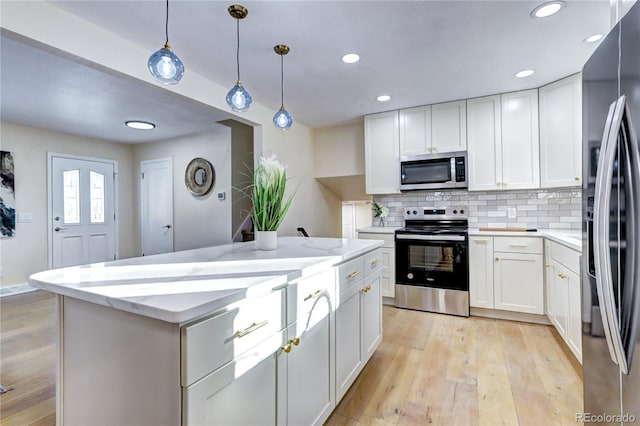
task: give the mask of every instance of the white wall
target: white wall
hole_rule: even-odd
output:
[[[222,125],[217,131],[158,142],[134,145],[134,162],[136,181],[136,200],[140,200],[140,161],[171,157],[173,161],[174,233],[174,251],[177,251],[231,243],[231,129]],[[210,193],[202,197],[194,197],[185,187],[185,171],[188,164],[194,157],[201,157],[211,162],[215,172],[215,183]],[[224,200],[218,200],[217,194],[223,191],[226,195]],[[136,206],[136,219],[140,218],[139,201]],[[139,227],[135,235],[140,235]]]
[[[356,123],[358,124],[314,129],[313,133],[314,145],[314,153],[315,177],[327,177],[357,175],[364,175],[365,171],[364,158],[364,123]]]
[[[2,27],[21,35],[139,79],[156,85],[164,90],[172,91],[224,111],[229,111],[225,98],[228,88],[205,78],[192,69],[188,69],[179,85],[167,86],[154,82],[146,68],[146,57],[158,47],[154,45],[140,46],[64,11],[47,2],[2,1],[0,19]],[[271,122],[274,108],[254,102],[250,110],[237,116],[237,120],[255,126],[254,142],[263,152],[275,154],[289,166],[288,175],[297,178],[292,181],[292,186],[301,179],[301,184],[290,211],[279,231],[279,235],[297,235],[296,226],[304,226],[316,236],[340,236],[340,202],[313,179],[313,149],[311,129],[298,122],[287,133],[275,128]]]
[[[0,285],[5,286],[27,283],[27,277],[33,273],[48,269],[47,184],[47,152],[53,152],[114,160],[118,161],[119,177],[119,249],[120,257],[131,257],[136,253],[135,248],[138,237],[135,232],[134,215],[130,213],[134,210],[133,151],[131,146],[110,141],[105,141],[17,125],[12,123],[0,122],[1,149],[14,152],[15,176],[16,214],[33,213],[33,223],[16,223],[16,236],[0,239],[0,246],[2,273]]]

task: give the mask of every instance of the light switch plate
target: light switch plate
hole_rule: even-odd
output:
[[[34,221],[33,217],[33,213],[19,213],[18,216],[18,223],[31,223]]]

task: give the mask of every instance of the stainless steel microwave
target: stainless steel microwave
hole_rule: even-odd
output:
[[[400,157],[400,191],[413,190],[446,189],[452,189],[467,188],[467,151],[454,152]]]

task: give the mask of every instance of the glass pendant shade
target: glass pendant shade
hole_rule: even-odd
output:
[[[282,130],[287,130],[292,127],[293,121],[293,117],[283,106],[274,114],[273,118],[273,122],[276,127]]]
[[[166,45],[151,55],[148,61],[148,66],[149,70],[155,79],[161,83],[173,85],[178,83],[184,75],[184,65],[180,59],[171,50],[168,44],[164,44]]]
[[[248,91],[238,82],[227,94],[226,101],[229,106],[233,111],[238,112],[246,112],[249,108],[252,102],[252,98]]]

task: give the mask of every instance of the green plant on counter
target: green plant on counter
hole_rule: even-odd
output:
[[[384,218],[388,216],[389,212],[389,210],[387,207],[379,205],[375,200],[376,199],[372,199],[372,211],[375,217],[380,219],[380,225],[384,227]]]
[[[278,161],[274,154],[260,157],[258,166],[255,170],[253,176],[251,195],[253,205],[252,218],[256,231],[276,231],[282,222],[290,206],[297,189],[285,199],[285,192],[287,180],[286,173],[286,165]]]

